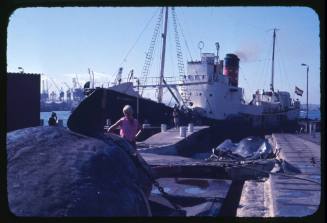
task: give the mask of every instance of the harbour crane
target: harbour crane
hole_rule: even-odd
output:
[[[64,97],[64,92],[62,88],[60,89],[57,85],[53,79],[53,78],[50,77],[50,79],[54,85],[57,89],[59,93],[59,100],[62,101]]]
[[[71,93],[72,95],[73,90],[66,82],[62,82],[67,88],[68,90],[66,92],[66,97],[68,101],[71,101],[72,100],[71,95],[72,97]]]

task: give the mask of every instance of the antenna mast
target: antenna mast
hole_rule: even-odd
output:
[[[270,89],[273,93],[274,91],[274,62],[275,50],[275,46],[276,30],[278,29],[274,28],[273,31],[274,31],[273,34],[273,46],[272,61],[272,73],[271,80]]]

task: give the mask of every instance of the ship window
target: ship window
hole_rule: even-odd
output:
[[[193,80],[193,76],[192,75],[188,75],[188,79],[191,80]]]
[[[202,75],[202,79],[205,79],[205,75]]]
[[[210,94],[208,95],[211,97],[214,95]]]
[[[195,80],[200,80],[200,76],[199,75],[195,75]]]

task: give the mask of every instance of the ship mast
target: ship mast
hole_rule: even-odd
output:
[[[161,59],[161,65],[159,85],[158,100],[159,103],[162,103],[163,92],[163,88],[164,72],[165,57],[166,45],[166,37],[167,31],[168,13],[168,7],[165,7],[165,14],[164,29],[164,33],[162,34],[163,40],[162,54]]]
[[[273,34],[273,45],[272,60],[272,73],[271,80],[270,89],[273,93],[274,91],[274,62],[275,50],[275,46],[276,30],[278,29],[274,28],[273,31],[274,31]]]

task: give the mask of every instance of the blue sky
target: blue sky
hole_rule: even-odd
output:
[[[10,18],[8,29],[7,60],[9,72],[16,72],[18,67],[23,67],[25,72],[36,73],[43,73],[42,79],[51,78],[60,86],[65,88],[64,81],[72,87],[72,78],[77,75],[81,83],[88,80],[88,67],[95,71],[95,79],[97,83],[104,83],[114,79],[120,65],[124,68],[123,74],[126,78],[128,72],[133,69],[136,76],[140,75],[145,59],[145,54],[148,49],[160,8],[150,7],[135,8],[107,7],[93,7],[87,8],[71,7],[69,8],[26,8],[16,10]],[[310,66],[309,79],[309,103],[320,104],[320,54],[319,21],[318,15],[311,8],[301,7],[176,7],[176,12],[193,60],[200,59],[199,41],[204,41],[202,52],[216,52],[215,41],[220,43],[220,57],[223,58],[228,53],[237,53],[240,57],[239,85],[244,89],[246,99],[250,99],[256,89],[269,89],[271,65],[272,41],[272,28],[278,28],[275,65],[275,89],[290,91],[292,96],[296,98],[293,87],[297,86],[306,91],[306,70],[300,63],[305,63]],[[172,20],[169,20],[167,46],[165,76],[178,76],[174,36]],[[154,61],[150,71],[152,76],[159,76],[161,44],[157,44]],[[179,31],[185,63],[191,59],[180,30]],[[305,104],[305,92],[303,97],[297,97]],[[56,90],[49,80],[50,90]],[[152,91],[147,91],[146,96],[154,95]]]

